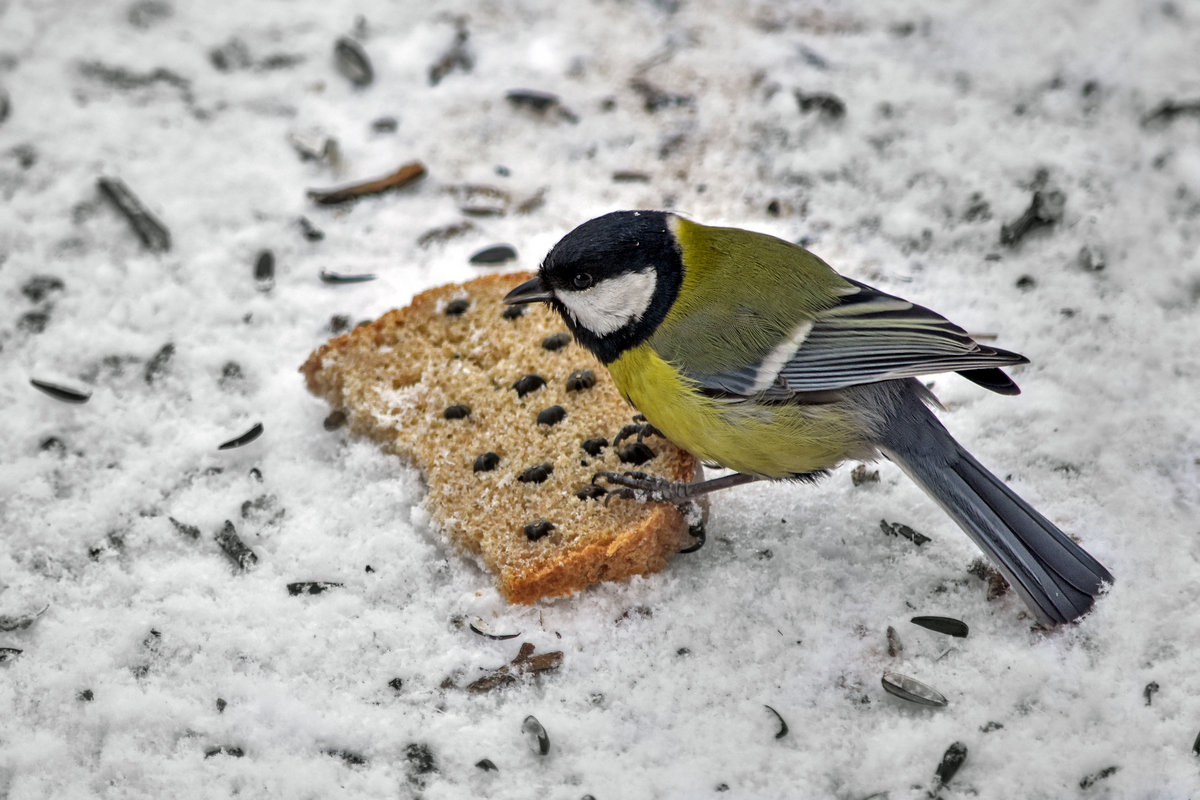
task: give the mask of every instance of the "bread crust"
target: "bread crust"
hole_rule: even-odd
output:
[[[688,523],[672,504],[577,499],[575,493],[596,471],[636,469],[676,480],[694,480],[699,466],[693,457],[660,437],[645,438],[655,457],[642,465],[622,464],[610,442],[635,413],[620,397],[606,370],[575,342],[543,341],[566,330],[555,314],[540,305],[527,307],[519,318],[504,318],[503,295],[532,275],[508,272],[435,288],[417,295],[409,305],[325,343],[300,367],[310,390],[346,414],[352,433],[368,436],[421,470],[429,490],[425,504],[435,523],[458,547],[477,556],[496,577],[497,588],[509,602],[526,604],[578,591],[594,583],[661,571],[671,555],[689,544]],[[591,369],[596,383],[588,389],[566,389],[567,376],[579,369]],[[530,373],[543,377],[546,384],[519,397],[513,382]],[[581,439],[602,435],[610,443],[598,457],[580,450]],[[550,534],[531,542],[524,525],[546,519],[555,525]],[[537,423],[537,412],[557,404],[566,414],[556,425]],[[475,472],[475,458],[488,450],[501,456],[494,470]],[[553,466],[541,482],[519,480],[526,469],[539,463]],[[447,420],[445,410],[451,405],[466,405],[467,415]]]

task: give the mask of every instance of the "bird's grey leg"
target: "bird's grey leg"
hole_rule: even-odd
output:
[[[618,473],[602,471],[593,475],[593,484],[599,477],[622,488],[615,490],[611,493],[623,498],[654,502],[669,502],[679,505],[697,497],[719,490],[752,482],[763,479],[762,477],[743,473],[735,473],[707,480],[695,482],[673,482],[661,477],[649,475],[641,472]]]

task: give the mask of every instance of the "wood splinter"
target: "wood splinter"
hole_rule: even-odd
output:
[[[413,161],[402,166],[392,173],[383,177],[342,187],[324,190],[309,189],[307,193],[310,199],[321,205],[331,205],[343,203],[367,196],[403,187],[423,177],[427,173],[424,165],[418,161]]]

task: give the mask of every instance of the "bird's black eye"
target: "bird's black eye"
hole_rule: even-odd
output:
[[[585,290],[593,285],[593,277],[588,273],[575,273],[573,280],[573,284],[576,290]]]

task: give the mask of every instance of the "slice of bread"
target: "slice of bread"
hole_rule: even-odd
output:
[[[594,472],[637,470],[675,480],[693,480],[700,469],[693,457],[656,435],[643,440],[654,456],[642,464],[623,463],[612,441],[635,413],[619,395],[604,367],[569,338],[560,319],[544,306],[503,306],[503,295],[531,275],[502,274],[429,290],[415,297],[412,304],[328,342],[311,355],[302,368],[310,390],[344,412],[354,433],[369,436],[422,471],[428,487],[427,507],[437,525],[460,547],[479,556],[508,602],[527,603],[580,590],[592,583],[661,571],[668,557],[692,542],[684,516],[670,504],[580,498],[576,493],[590,484]],[[630,435],[619,446],[626,458],[647,455]],[[584,450],[584,441],[595,452],[601,436],[606,443],[597,456]]]

